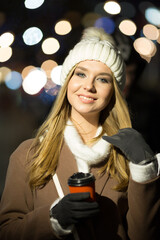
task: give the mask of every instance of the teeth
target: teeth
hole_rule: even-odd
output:
[[[81,96],[79,97],[87,100],[95,100],[93,98],[89,98],[84,96]]]

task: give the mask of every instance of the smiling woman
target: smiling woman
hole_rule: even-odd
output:
[[[159,222],[159,196],[160,180],[159,176],[160,154],[155,155],[139,133],[131,128],[131,123],[128,108],[121,92],[125,83],[125,67],[121,54],[114,44],[111,38],[102,29],[94,28],[86,28],[81,39],[68,54],[62,66],[61,77],[61,89],[51,112],[38,131],[34,139],[30,139],[22,143],[11,156],[5,187],[1,202],[0,214],[1,240],[30,239],[37,240],[44,239],[48,240],[59,239],[74,239],[85,240],[92,239],[97,240],[101,239],[142,240],[158,240],[160,235]],[[77,172],[94,175],[96,196],[94,201],[90,201],[90,192],[69,193],[68,178]]]
[[[98,127],[99,123],[99,117],[100,113],[108,104],[111,98],[113,93],[113,89],[112,74],[110,69],[103,63],[99,61],[89,60],[91,61],[83,61],[79,63],[76,67],[74,72],[68,84],[67,95],[68,100],[71,106],[72,106],[71,111],[71,120],[78,123],[79,117],[83,118],[84,117],[87,121],[88,117],[92,122],[92,125]],[[94,131],[89,137],[93,138],[96,132]],[[88,138],[87,134],[85,138]],[[82,139],[86,142],[84,138]]]

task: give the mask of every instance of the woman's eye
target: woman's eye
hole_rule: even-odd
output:
[[[110,80],[105,78],[98,78],[97,80],[103,83],[110,83]]]
[[[81,72],[75,72],[75,75],[80,76],[78,77],[84,78],[85,76],[85,74]]]

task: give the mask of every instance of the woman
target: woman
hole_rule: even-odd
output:
[[[20,239],[26,240],[53,239],[110,239],[129,239],[133,240],[158,239],[159,231],[159,185],[160,181],[159,174],[159,155],[154,156],[150,148],[145,142],[140,134],[131,128],[131,123],[127,107],[121,93],[125,83],[125,72],[124,63],[120,54],[109,37],[102,29],[89,28],[84,31],[82,39],[69,53],[62,66],[61,79],[62,86],[53,109],[47,119],[39,130],[35,139],[27,140],[18,147],[11,157],[1,204],[0,218],[1,232],[1,239],[5,240]],[[88,201],[89,193],[69,193],[67,182],[69,177],[76,172],[93,173],[95,177],[96,201]]]

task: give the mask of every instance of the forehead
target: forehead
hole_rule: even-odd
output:
[[[83,61],[79,63],[78,63],[76,67],[78,67],[86,69],[86,71],[91,71],[100,72],[104,72],[112,74],[112,73],[109,67],[105,64],[99,61],[93,60],[86,60],[84,61]]]

